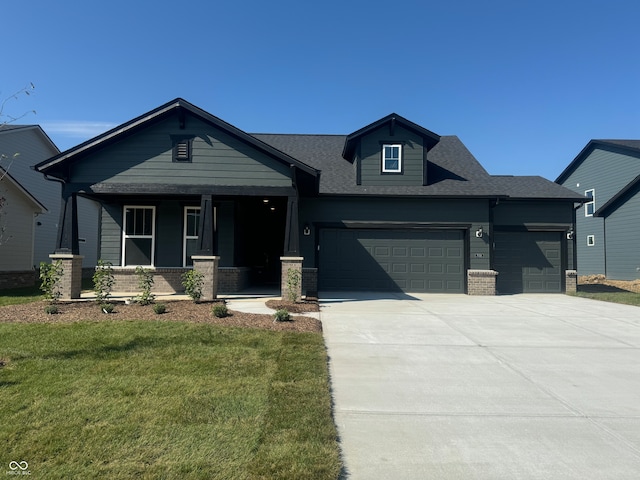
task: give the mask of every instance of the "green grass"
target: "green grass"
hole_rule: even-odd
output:
[[[621,291],[601,292],[590,292],[578,291],[575,296],[609,302],[639,306],[640,306],[640,293],[629,292],[620,290]]]
[[[176,322],[113,322],[103,321],[68,324],[0,324],[0,465],[6,466],[12,461],[27,461],[34,478],[163,478],[246,479],[337,478],[341,466],[332,415],[325,352],[321,334],[238,329]]]
[[[16,304],[30,303],[31,302],[41,300],[43,297],[38,285],[31,287],[24,287],[12,289],[4,289],[0,290],[0,306],[4,306]]]

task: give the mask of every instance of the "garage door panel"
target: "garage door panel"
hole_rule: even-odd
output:
[[[323,229],[320,233],[320,253],[319,276],[320,288],[325,289],[400,290],[410,292],[464,292],[464,259],[462,253],[464,249],[464,236],[462,231],[455,231],[340,229]],[[329,259],[336,251],[338,260]]]
[[[495,232],[494,268],[498,271],[497,284],[498,293],[558,293],[562,291],[562,254],[561,243],[562,235],[558,232]]]

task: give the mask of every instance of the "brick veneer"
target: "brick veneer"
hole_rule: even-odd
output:
[[[318,281],[317,276],[318,268],[302,268],[302,291],[305,295],[317,297],[318,293]]]
[[[250,282],[250,269],[247,267],[218,267],[218,291],[226,293],[238,292],[248,287]],[[182,274],[191,268],[152,268],[154,281],[152,292],[157,293],[164,293],[183,292],[182,279]],[[138,279],[134,269],[130,268],[113,267],[115,283],[112,291],[123,292],[136,292],[139,290],[138,285]]]
[[[565,293],[573,293],[577,292],[577,270],[566,270],[565,275]]]
[[[300,300],[302,293],[302,267],[303,257],[280,257],[282,265],[281,276],[281,295],[283,299],[289,299],[289,291],[288,278],[290,269],[297,270],[300,274],[300,282],[295,292],[295,301]]]
[[[29,270],[27,271],[12,271],[0,272],[0,289],[6,289],[30,286],[35,285],[38,272],[34,270]]]
[[[60,282],[61,299],[65,300],[72,299],[76,299],[80,298],[82,282],[82,260],[84,257],[80,255],[66,254],[51,254],[49,257],[53,263],[61,260],[63,272]]]
[[[468,295],[485,295],[487,296],[496,295],[496,279],[498,272],[491,270],[473,270],[471,269],[467,271],[467,291]]]

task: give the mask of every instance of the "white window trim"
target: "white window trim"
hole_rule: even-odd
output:
[[[592,193],[592,200],[584,204],[585,217],[592,217],[594,212],[595,212],[595,189],[587,189],[589,190],[585,190],[585,196],[587,196],[587,193],[590,192]],[[588,213],[588,205],[592,205],[593,207],[593,211],[592,213]]]
[[[587,235],[587,246],[595,246],[595,235]]]
[[[122,242],[121,253],[122,251],[121,261],[121,265],[126,268],[134,268],[138,266],[155,268],[155,229],[156,207],[147,205],[124,205],[123,210]],[[151,265],[125,265],[126,252],[125,251],[126,240],[132,238],[151,238]],[[147,235],[126,235],[126,224],[127,218],[126,213],[127,209],[152,209],[152,232],[151,236]]]
[[[382,145],[382,173],[402,173],[402,144],[393,144],[390,143]],[[398,147],[398,169],[386,169],[386,147]]]
[[[183,250],[182,254],[183,262],[183,267],[187,267],[187,240],[193,240],[193,239],[197,240],[198,236],[187,235],[187,215],[189,210],[196,210],[200,215],[201,207],[190,206],[184,207],[183,222]]]

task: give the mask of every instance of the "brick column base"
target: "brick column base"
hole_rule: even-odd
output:
[[[499,272],[492,270],[473,270],[471,269],[467,271],[467,291],[468,295],[482,295],[491,296],[496,295],[496,278]]]
[[[192,256],[194,270],[201,272],[204,276],[203,294],[201,299],[205,301],[213,300],[217,298],[218,278],[218,267],[220,256]]]
[[[52,254],[48,256],[52,261],[54,263],[60,260],[62,264],[63,272],[60,280],[61,294],[61,300],[79,299],[81,295],[82,273],[82,260],[84,257],[80,255],[66,254]]]
[[[302,294],[302,269],[303,257],[279,257],[282,263],[281,278],[281,295],[284,300],[289,300],[300,301]],[[299,280],[297,285],[290,285],[290,275],[296,275],[288,273],[291,270],[297,272],[298,280]]]
[[[566,270],[565,275],[565,293],[577,293],[577,270]]]

